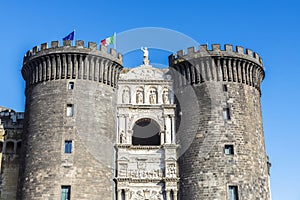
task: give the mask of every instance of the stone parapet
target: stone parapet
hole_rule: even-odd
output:
[[[176,87],[187,85],[195,85],[210,81],[215,81],[234,82],[246,84],[254,87],[259,90],[261,82],[265,77],[264,68],[261,57],[256,53],[249,49],[245,51],[243,47],[237,46],[234,51],[232,45],[225,45],[223,50],[221,49],[219,44],[213,44],[212,49],[208,49],[208,45],[200,45],[199,50],[195,50],[195,47],[188,48],[186,55],[183,50],[177,52],[177,55],[169,55],[169,64],[171,69],[171,73],[179,73],[180,76],[172,76],[176,77],[175,82]]]
[[[106,46],[101,45],[99,50],[97,48],[97,44],[93,42],[88,42],[88,47],[84,47],[84,42],[78,39],[75,46],[71,46],[71,41],[64,41],[63,46],[59,46],[59,42],[55,41],[51,42],[51,47],[49,48],[47,43],[42,44],[40,47],[36,46],[32,50],[28,51],[24,57],[22,72],[23,77],[26,81],[26,86],[28,87],[34,84],[51,80],[64,79],[79,79],[96,81],[104,83],[113,87],[116,87],[119,74],[122,69],[122,55],[117,53],[115,49],[110,49],[109,53]]]

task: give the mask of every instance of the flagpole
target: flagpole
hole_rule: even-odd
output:
[[[115,51],[117,47],[116,41],[117,43],[116,36],[116,32],[114,32],[114,47]]]
[[[73,44],[74,47],[75,45],[74,44],[75,38],[76,32],[75,34],[75,29],[73,29],[74,33],[74,38],[72,42]]]

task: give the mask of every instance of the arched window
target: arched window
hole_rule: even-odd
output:
[[[6,144],[6,148],[5,153],[11,154],[14,153],[14,142],[10,141],[9,140]]]
[[[135,124],[133,128],[132,144],[135,145],[152,146],[156,146],[160,145],[160,128],[158,124],[153,120],[148,118],[145,118],[138,120]]]

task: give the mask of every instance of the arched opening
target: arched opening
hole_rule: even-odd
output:
[[[10,154],[14,153],[14,142],[10,141],[6,143],[6,148],[5,153]]]
[[[153,120],[149,118],[145,118],[138,120],[135,124],[133,128],[132,144],[135,145],[152,146],[156,146],[160,145],[160,128],[158,124]]]

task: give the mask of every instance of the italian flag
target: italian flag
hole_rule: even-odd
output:
[[[107,46],[111,44],[114,44],[114,38],[115,40],[114,36],[115,37],[114,35],[105,39],[101,40],[101,44]]]

